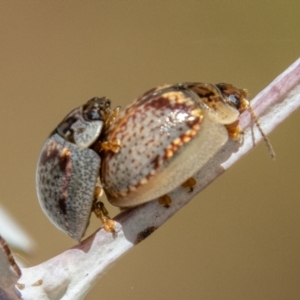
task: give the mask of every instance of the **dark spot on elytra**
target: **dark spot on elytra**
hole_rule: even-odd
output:
[[[158,169],[159,165],[159,155],[157,155],[151,162],[153,165],[153,169],[156,169],[154,170]]]
[[[151,108],[157,111],[162,111],[167,108],[173,108],[171,109],[177,108],[177,106],[181,107],[183,106],[182,104],[174,103],[173,102],[171,106],[171,100],[167,97],[163,97],[163,95],[161,96],[153,99],[149,99],[150,101],[149,100],[146,104],[145,102],[144,108],[146,111]]]
[[[212,87],[205,86],[198,84],[196,84],[190,87],[193,91],[197,93],[200,98],[206,98],[210,99],[210,97],[216,96],[217,92],[216,89],[213,89],[212,91]],[[210,101],[209,99],[208,101]]]
[[[60,198],[58,202],[59,208],[61,213],[65,215],[66,215],[66,199],[64,198]]]
[[[66,171],[68,163],[70,162],[70,157],[69,152],[65,153],[63,155],[59,155],[58,160],[59,158],[58,164],[61,171],[64,172]]]
[[[41,154],[40,163],[41,165],[45,165],[48,161],[50,161],[59,156],[59,151],[57,147],[55,147],[51,149],[52,150],[48,152],[48,151],[47,147]],[[49,144],[52,144],[48,142],[48,147],[52,147]]]
[[[152,226],[150,227],[149,227],[140,232],[137,236],[135,243],[137,244],[139,243],[151,235],[157,228],[157,227]]]
[[[152,139],[148,140],[147,141],[145,144],[145,146],[147,146],[151,145],[154,141],[153,137]]]

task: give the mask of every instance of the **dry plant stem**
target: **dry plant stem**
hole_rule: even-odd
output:
[[[217,154],[195,177],[197,184],[192,193],[188,193],[186,189],[180,187],[169,194],[173,201],[169,208],[162,207],[157,200],[119,214],[115,219],[117,223],[116,228],[116,236],[101,230],[86,239],[78,245],[43,263],[34,267],[22,269],[22,277],[17,281],[25,286],[20,291],[24,300],[31,299],[83,299],[88,291],[109,266],[113,264],[117,259],[159,227],[181,208],[189,202],[192,198],[245,154],[252,149],[254,145],[262,139],[260,134],[252,123],[248,111],[241,116],[241,125],[245,132],[243,143],[229,141]],[[258,117],[264,132],[269,133],[295,110],[300,106],[300,58],[275,80],[252,101],[252,106]],[[39,280],[43,280],[42,284],[38,286],[31,286]]]

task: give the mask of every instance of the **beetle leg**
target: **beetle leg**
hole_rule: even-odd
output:
[[[235,140],[239,139],[239,138],[241,134],[242,136],[243,132],[239,126],[238,123],[238,121],[235,122],[231,124],[227,125],[225,125],[225,126],[227,130],[228,134],[231,139]]]
[[[94,197],[95,201],[93,202],[97,202],[99,199],[103,194],[103,190],[100,180],[99,176],[97,179],[97,181],[95,187],[94,193]]]
[[[96,202],[94,202],[93,207],[92,209],[95,214],[100,220],[102,224],[105,231],[110,232],[114,235],[115,235],[115,221],[110,218],[108,214],[108,212],[103,203],[104,202],[98,201]]]
[[[102,142],[100,144],[101,150],[110,151],[114,153],[118,153],[120,150],[120,141],[116,139],[115,140]],[[120,107],[117,107],[111,111],[107,116],[105,120],[105,128],[109,128],[112,123],[118,115],[120,110]]]
[[[105,120],[105,128],[109,128],[111,124],[115,119],[118,115],[120,111],[120,106],[119,106],[115,108],[107,115],[107,116]]]
[[[164,195],[160,197],[159,197],[158,201],[160,205],[164,206],[165,208],[169,208],[172,202],[172,201],[171,197],[166,194]]]
[[[196,184],[196,180],[192,177],[191,177],[181,184],[182,187],[185,188],[189,188],[189,193],[193,192],[194,187]]]
[[[99,218],[102,224],[105,231],[114,233],[115,235],[115,231],[114,229],[115,225],[115,221],[112,220],[109,216],[109,214],[103,203],[99,199],[103,194],[102,184],[101,186],[100,178],[98,176],[94,193],[94,199],[95,199],[92,207],[92,211],[94,212],[97,218]]]
[[[118,139],[114,139],[116,140],[102,142],[101,145],[101,149],[106,151],[110,151],[114,153],[118,153],[119,152],[121,147],[120,145],[120,141]]]

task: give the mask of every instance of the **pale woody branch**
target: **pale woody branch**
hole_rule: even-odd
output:
[[[111,234],[101,230],[86,239],[80,244],[37,266],[29,268],[23,268],[21,277],[17,282],[24,285],[20,292],[23,300],[42,299],[83,299],[88,291],[109,265],[113,263],[122,255],[164,223],[175,213],[211,182],[250,150],[261,140],[261,136],[257,129],[252,123],[249,113],[245,112],[241,117],[241,124],[245,132],[242,146],[239,142],[229,141],[201,171],[195,175],[197,185],[192,193],[187,193],[186,189],[178,188],[169,194],[173,201],[171,206],[167,209],[158,204],[158,201],[153,201],[137,208],[123,212],[116,217],[117,224],[115,237]],[[300,106],[300,58],[250,102],[265,133],[269,133],[295,110]]]

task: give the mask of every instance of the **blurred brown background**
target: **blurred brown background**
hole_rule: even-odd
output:
[[[0,201],[37,243],[36,252],[29,256],[18,252],[30,265],[35,265],[76,244],[52,225],[40,210],[35,191],[35,168],[40,149],[48,134],[69,111],[93,96],[109,96],[115,105],[124,106],[148,89],[161,84],[181,81],[226,82],[247,88],[253,97],[300,56],[300,4],[299,0],[281,1],[232,0],[228,1],[175,1],[107,0],[99,1],[0,1],[0,82],[1,112]],[[271,160],[264,145],[260,145],[246,157],[218,179],[153,235],[120,260],[97,284],[86,299],[253,299],[300,299],[300,198],[300,155],[300,112],[297,112],[269,136],[277,154],[276,162]],[[94,217],[88,233],[95,231],[100,225]],[[111,208],[112,216],[119,210]]]

